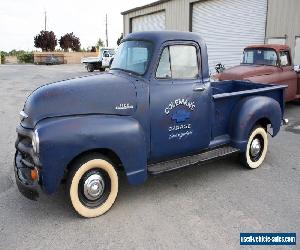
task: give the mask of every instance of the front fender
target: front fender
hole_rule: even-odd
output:
[[[128,179],[131,184],[138,184],[144,182],[147,177],[147,159],[146,142],[143,130],[136,119],[124,116],[102,115],[89,115],[85,116],[66,117],[46,119],[37,124],[36,128],[39,134],[40,146],[39,156],[42,167],[41,174],[43,186],[47,193],[53,193],[59,185],[63,177],[66,167],[75,157],[84,152],[97,149],[109,149],[116,153],[120,159],[124,167]]]
[[[263,119],[267,119],[271,124],[273,131],[273,137],[279,132],[281,124],[282,118],[282,113],[280,105],[277,101],[269,97],[263,96],[251,96],[241,99],[236,105],[232,112],[229,128],[229,134],[230,132],[232,146],[239,148],[241,151],[245,151],[249,135],[254,126],[259,120]]]

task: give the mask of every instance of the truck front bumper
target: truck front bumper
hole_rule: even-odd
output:
[[[27,198],[33,200],[37,200],[41,189],[40,186],[37,181],[32,181],[30,175],[30,171],[31,169],[23,163],[21,153],[17,151],[15,155],[14,164],[14,168],[16,183],[19,191]]]
[[[16,183],[20,192],[26,197],[32,200],[37,200],[41,189],[41,181],[39,177],[39,173],[41,168],[41,164],[39,162],[39,158],[34,154],[32,145],[32,141],[33,131],[30,129],[23,128],[22,126],[17,126],[17,134],[18,136],[15,144],[16,150],[14,161],[14,168]],[[32,169],[36,171],[38,178],[32,179],[31,173]]]

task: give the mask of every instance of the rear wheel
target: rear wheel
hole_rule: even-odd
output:
[[[94,71],[94,67],[93,64],[89,63],[88,63],[86,68],[87,68],[88,73],[89,72],[93,72]]]
[[[115,201],[118,193],[118,175],[113,165],[103,156],[98,154],[82,158],[73,168],[69,175],[68,182],[68,190],[71,202],[77,213],[84,217],[90,218],[102,215],[110,209]]]
[[[263,162],[266,156],[266,155],[268,148],[268,138],[266,130],[262,127],[258,126],[254,128],[250,134],[245,152],[241,154],[241,158],[242,162],[245,166],[249,168],[254,169],[258,168]]]

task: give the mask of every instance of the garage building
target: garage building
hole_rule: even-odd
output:
[[[295,58],[295,62],[300,64],[300,0],[196,0],[160,0],[147,5],[129,10],[122,13],[124,21],[124,34],[140,31],[167,30],[190,31],[199,33],[205,40],[208,46],[209,62],[210,69],[213,70],[215,65],[218,63],[224,64],[226,68],[240,63],[242,52],[244,47],[251,44],[276,43],[286,44],[290,46],[292,50],[292,54]]]

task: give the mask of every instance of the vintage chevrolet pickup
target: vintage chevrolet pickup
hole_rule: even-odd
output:
[[[290,54],[290,48],[286,45],[275,45],[265,44],[263,45],[255,45],[249,46],[244,49],[243,58],[240,65],[227,69],[214,77],[222,81],[227,80],[247,80],[253,82],[260,82],[274,84],[283,84],[289,86],[285,92],[285,102],[300,99],[300,72],[297,66],[293,67],[292,60]]]
[[[140,184],[146,181],[149,174],[156,174],[220,157],[233,153],[239,153],[242,161],[247,167],[254,169],[260,166],[264,161],[268,147],[267,131],[275,137],[284,121],[284,86],[259,84],[240,81],[228,81],[212,83],[209,80],[208,57],[205,43],[196,33],[167,32],[145,32],[129,34],[121,43],[109,72],[47,84],[34,91],[28,98],[21,113],[21,122],[17,129],[18,138],[16,142],[15,169],[16,182],[21,193],[31,199],[37,199],[41,190],[48,194],[55,192],[63,180],[67,180],[67,192],[74,209],[83,217],[93,217],[101,215],[110,209],[117,197],[119,185],[118,173],[124,171],[130,184]]]

